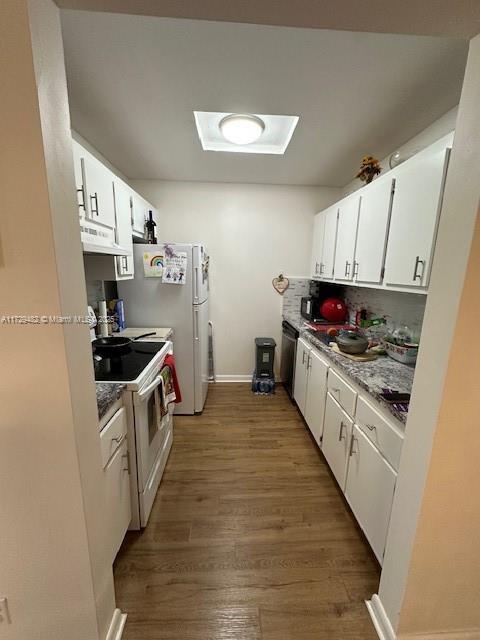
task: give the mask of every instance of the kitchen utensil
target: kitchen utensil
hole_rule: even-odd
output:
[[[132,342],[139,340],[139,339],[151,336],[156,335],[156,332],[148,332],[150,333],[143,334],[132,339],[126,337],[116,336],[102,337],[92,341],[92,344],[95,348],[95,352],[103,352],[111,354],[119,352],[128,349]]]
[[[368,349],[368,340],[362,335],[357,332],[342,330],[336,339],[339,349],[345,353],[352,354],[362,354]]]
[[[321,305],[320,310],[321,316],[330,322],[335,323],[340,323],[344,321],[346,317],[347,313],[347,309],[344,303],[340,299],[336,298],[326,298]]]

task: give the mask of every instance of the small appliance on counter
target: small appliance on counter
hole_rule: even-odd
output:
[[[318,296],[309,296],[301,297],[301,313],[302,317],[311,322],[318,322],[322,321],[322,317],[320,311],[321,300]]]
[[[307,296],[301,298],[301,315],[307,320],[314,323],[323,323],[340,324],[345,321],[347,314],[347,308],[343,301],[334,297],[323,298],[319,296]]]

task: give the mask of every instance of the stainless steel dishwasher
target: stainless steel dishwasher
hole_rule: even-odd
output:
[[[282,323],[282,337],[280,373],[282,382],[289,396],[293,399],[293,389],[297,340],[299,336],[299,331],[288,322],[284,320]]]

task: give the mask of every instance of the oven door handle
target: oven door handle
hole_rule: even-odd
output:
[[[138,393],[138,399],[142,402],[147,396],[151,394],[152,391],[160,385],[161,381],[161,376],[159,375],[144,389],[143,389],[139,392]]]

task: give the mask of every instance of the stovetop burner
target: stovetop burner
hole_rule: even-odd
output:
[[[106,381],[121,382],[129,382],[135,380],[142,372],[155,356],[164,346],[166,342],[133,342],[129,347],[129,351],[123,351],[122,354],[106,356],[103,354],[98,362],[95,358],[94,365],[95,379],[98,382]]]

